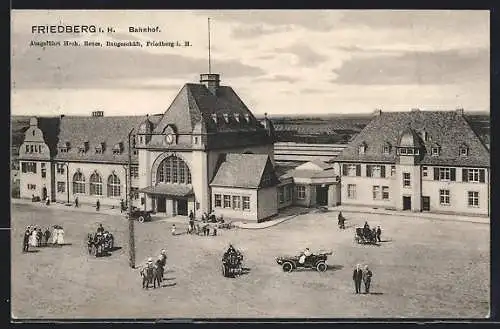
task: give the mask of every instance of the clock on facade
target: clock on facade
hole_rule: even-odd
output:
[[[172,134],[167,134],[165,138],[167,143],[170,144],[172,144],[174,140],[174,138]]]

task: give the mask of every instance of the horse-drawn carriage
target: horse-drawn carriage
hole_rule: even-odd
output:
[[[243,256],[241,252],[235,249],[231,246],[224,254],[222,258],[222,275],[225,277],[231,277],[233,278],[238,275],[241,275],[243,271],[242,264],[243,266]]]
[[[87,236],[87,246],[89,254],[98,257],[108,252],[113,250],[114,246],[114,238],[112,234],[108,232],[102,233],[89,233]]]
[[[377,237],[376,230],[367,228],[357,227],[359,228],[356,228],[354,239],[356,243],[361,244],[376,244],[377,242]]]

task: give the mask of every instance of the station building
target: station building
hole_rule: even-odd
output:
[[[334,161],[339,164],[341,171],[341,204],[362,206],[419,212],[423,211],[483,215],[490,215],[490,155],[487,148],[465,119],[463,109],[452,111],[422,111],[414,109],[407,112],[389,112],[375,111],[374,117],[369,123],[348,145]]]

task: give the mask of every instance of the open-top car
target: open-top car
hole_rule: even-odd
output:
[[[299,268],[311,269],[315,269],[319,272],[325,272],[327,269],[327,261],[328,257],[334,253],[331,251],[321,251],[311,254],[310,256],[306,256],[302,253],[295,256],[285,256],[277,257],[276,260],[277,263],[282,266],[284,272],[291,272]]]
[[[152,215],[153,211],[148,211],[142,210],[136,207],[135,206],[132,210],[131,214],[131,218],[138,221],[138,222],[142,223],[146,221],[150,221],[151,219],[151,213]]]

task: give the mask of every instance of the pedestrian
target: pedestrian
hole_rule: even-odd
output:
[[[342,214],[342,212],[339,212],[338,219],[338,224],[340,229],[345,229],[345,224],[344,226],[345,220],[345,219]]]
[[[192,210],[191,210],[189,214],[189,223],[190,231],[191,233],[194,229],[194,214]]]
[[[361,285],[363,273],[360,264],[357,264],[356,267],[353,272],[353,279],[355,286],[355,293],[358,294],[361,292]]]
[[[51,233],[48,227],[47,227],[44,233],[44,240],[45,238],[44,242],[45,246],[48,246],[49,238],[50,240]]]
[[[57,246],[58,240],[58,230],[60,230],[56,227],[55,226],[52,233],[53,241],[52,239],[52,244],[55,246]]]
[[[29,246],[30,232],[29,225],[24,232],[23,243],[23,252],[28,252],[29,250]]]
[[[100,203],[99,199],[97,199],[96,204],[96,211],[99,211],[100,209]]]
[[[64,243],[64,230],[61,226],[58,231],[58,235],[57,239],[58,245],[63,245]]]
[[[176,228],[175,224],[173,224],[171,229],[171,233],[172,235],[176,235]]]
[[[368,294],[370,289],[371,279],[373,275],[372,271],[368,268],[368,265],[365,265],[362,275],[363,280],[365,288],[365,294]]]
[[[50,204],[50,199],[47,195],[46,201],[46,205],[49,206]]]
[[[378,242],[381,242],[381,234],[382,232],[380,226],[377,227],[376,235]]]
[[[37,246],[40,247],[42,246],[43,233],[41,229],[38,226],[37,229]]]
[[[124,201],[125,200],[121,199],[120,204],[120,212],[121,214],[124,210]]]
[[[31,232],[30,239],[30,245],[33,247],[37,247],[37,231],[35,227]]]
[[[78,197],[75,197],[74,204],[75,202],[75,208],[78,208],[79,206],[79,201]]]

